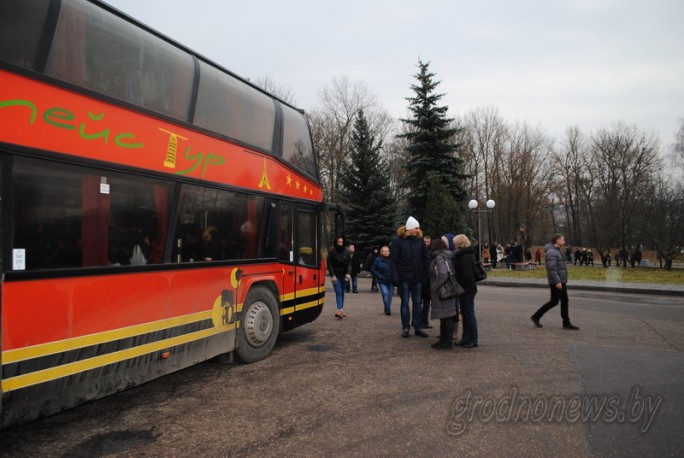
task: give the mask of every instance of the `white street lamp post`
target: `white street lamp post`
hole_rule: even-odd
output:
[[[473,212],[477,213],[478,219],[478,250],[479,252],[478,259],[481,259],[482,251],[481,224],[481,213],[491,212],[495,206],[495,201],[491,199],[486,201],[486,205],[487,209],[476,209],[479,205],[478,201],[474,199],[469,201],[468,206]]]

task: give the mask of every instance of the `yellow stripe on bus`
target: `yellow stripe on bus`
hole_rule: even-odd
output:
[[[324,298],[315,299],[315,300],[289,307],[281,309],[279,314],[282,316],[294,313],[298,311],[324,304]],[[301,298],[307,296],[315,296],[319,293],[324,291],[326,289],[323,287],[317,287],[301,291],[297,294],[297,298]],[[296,297],[294,293],[290,293],[281,296],[281,301],[292,300]],[[303,293],[310,293],[308,294],[301,294]]]
[[[235,325],[230,325],[225,327],[208,329],[138,346],[133,348],[112,353],[54,367],[19,376],[9,378],[2,381],[2,388],[3,392],[15,390],[69,376],[107,365],[117,363],[157,351],[168,349],[175,346],[207,338],[217,334],[235,329]]]
[[[64,340],[6,351],[2,353],[2,364],[7,364],[85,347],[136,336],[194,322],[212,319],[212,310],[196,313],[118,329]]]

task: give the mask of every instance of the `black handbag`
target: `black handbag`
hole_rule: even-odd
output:
[[[446,281],[439,287],[438,292],[438,296],[440,300],[446,300],[454,298],[466,292],[456,279],[449,266],[448,262],[445,262],[448,272]]]
[[[479,282],[483,280],[487,279],[487,274],[482,263],[481,262],[477,262],[475,263],[474,272],[474,276],[475,282]]]

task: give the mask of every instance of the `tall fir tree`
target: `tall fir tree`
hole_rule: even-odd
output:
[[[401,119],[408,127],[407,132],[398,136],[407,140],[407,149],[410,159],[405,165],[407,172],[405,187],[407,191],[406,214],[415,216],[426,231],[438,231],[437,227],[432,228],[426,219],[431,175],[437,176],[439,182],[457,204],[455,208],[460,214],[454,216],[454,221],[463,221],[462,214],[467,195],[463,182],[468,177],[463,172],[464,161],[460,156],[462,145],[456,141],[459,129],[452,127],[453,119],[447,117],[448,106],[437,106],[444,94],[434,93],[440,82],[434,80],[435,74],[429,71],[429,63],[418,61],[419,72],[414,76],[418,82],[410,87],[415,92],[415,96],[407,98],[412,115],[411,119]],[[452,231],[465,230],[465,227],[453,227]]]
[[[456,202],[446,187],[442,184],[438,175],[431,173],[428,179],[428,203],[422,224],[427,230],[429,235],[436,237],[449,233],[469,233],[465,223],[463,213],[459,207],[459,203]]]
[[[340,199],[346,208],[347,218],[347,235],[350,240],[364,249],[387,244],[394,233],[396,206],[391,194],[389,174],[385,159],[381,155],[382,141],[376,139],[362,110],[359,110],[351,136],[350,155],[349,160],[343,165],[339,179],[340,185]]]

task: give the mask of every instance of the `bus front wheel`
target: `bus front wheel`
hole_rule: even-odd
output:
[[[238,357],[245,363],[252,363],[266,358],[271,352],[275,344],[280,328],[280,319],[277,302],[272,292],[266,287],[259,286],[252,289],[247,295],[242,310],[240,324],[237,335],[237,345],[236,352]]]

